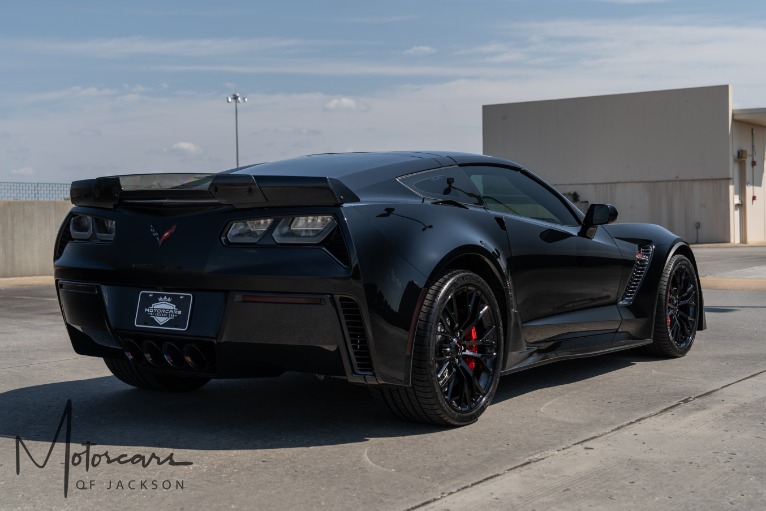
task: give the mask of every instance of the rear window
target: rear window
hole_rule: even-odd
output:
[[[400,182],[422,197],[438,200],[453,200],[461,203],[475,205],[481,204],[481,199],[476,188],[458,166],[431,170],[397,178]]]

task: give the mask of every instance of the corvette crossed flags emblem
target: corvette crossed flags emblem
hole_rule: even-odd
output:
[[[153,225],[150,224],[150,232],[155,239],[160,247],[161,247],[164,242],[174,233],[176,229],[176,225],[174,225],[160,236],[158,232]]]

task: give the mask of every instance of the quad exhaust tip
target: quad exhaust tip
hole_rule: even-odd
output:
[[[149,364],[155,367],[163,367],[166,362],[162,351],[157,344],[151,341],[144,341],[142,344],[142,348],[145,359],[149,362]]]
[[[164,356],[165,361],[172,367],[178,369],[182,369],[186,365],[183,354],[180,348],[173,344],[166,341],[162,346],[162,352]]]
[[[207,369],[208,366],[207,359],[202,351],[194,344],[186,344],[183,349],[183,356],[185,361],[192,369],[201,371]]]
[[[182,370],[205,371],[211,367],[207,357],[201,348],[193,343],[188,343],[181,346],[172,342],[164,342],[160,344],[154,341],[146,340],[141,343],[128,339],[123,342],[125,356],[130,361],[142,365],[165,369],[170,368]]]

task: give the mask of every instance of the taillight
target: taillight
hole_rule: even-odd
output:
[[[71,219],[69,223],[69,230],[71,235],[74,240],[78,240],[85,241],[94,239],[100,241],[112,241],[116,234],[116,221],[109,219],[87,215],[75,214]]]
[[[226,232],[226,239],[233,244],[240,244],[255,243],[260,240],[274,221],[272,218],[255,219],[231,222]]]
[[[116,224],[115,220],[101,218],[95,217],[94,219],[95,231],[97,239],[103,241],[110,241],[114,239],[116,232]]]
[[[279,243],[292,243],[296,244],[319,243],[332,231],[336,224],[334,217],[324,215],[322,216],[302,216],[282,219],[276,229],[273,235],[274,239]]]
[[[75,215],[70,221],[70,233],[75,240],[87,240],[91,238],[93,231],[93,221],[92,217],[85,215]]]
[[[228,224],[224,232],[223,239],[224,243],[240,245],[245,244],[257,244],[271,230],[271,237],[279,244],[314,244],[322,242],[333,231],[337,223],[332,215],[308,215],[290,217],[249,219],[233,221]],[[277,226],[272,228],[272,224]]]

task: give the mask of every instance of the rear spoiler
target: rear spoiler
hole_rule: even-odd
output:
[[[114,208],[119,204],[171,206],[214,204],[231,205],[239,209],[262,207],[297,206],[335,206],[351,202],[358,202],[359,198],[341,182],[334,178],[279,176],[256,176],[245,174],[151,174],[104,177],[72,182],[70,189],[70,198],[73,205],[106,208]]]

